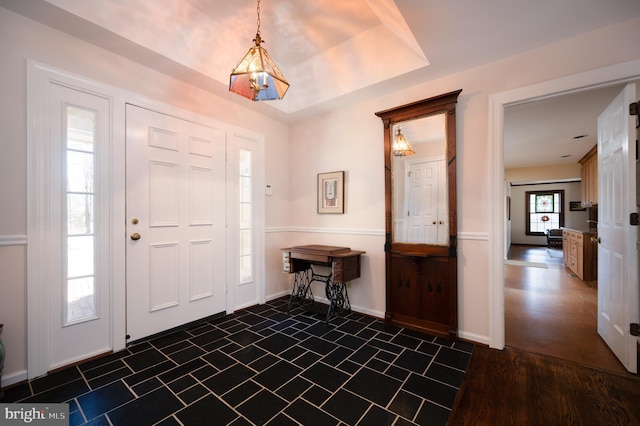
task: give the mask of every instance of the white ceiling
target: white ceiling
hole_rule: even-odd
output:
[[[640,0],[538,0],[534,2],[507,0],[261,0],[261,34],[266,48],[292,86],[283,100],[255,103],[227,91],[229,74],[252,44],[256,33],[256,0],[0,0],[0,5],[162,72],[184,80],[252,109],[286,122],[291,122],[358,101],[378,96],[449,74],[640,16]],[[577,133],[595,134],[593,130],[559,126],[574,120],[562,119],[540,126],[541,120],[554,119],[558,116],[546,112],[554,109],[548,104],[532,113],[523,106],[509,108],[505,139],[519,148],[504,153],[507,166],[525,163],[512,160],[528,150],[529,145],[553,138],[558,147],[568,147],[566,135]],[[588,145],[584,139],[575,145]],[[540,116],[538,121],[525,119]],[[559,151],[548,154],[552,159]],[[562,110],[575,110],[565,105]]]
[[[504,141],[504,160],[505,168],[529,167],[546,165],[575,164],[597,143],[597,118],[625,85],[616,85],[608,87],[579,92],[522,104],[505,108]]]

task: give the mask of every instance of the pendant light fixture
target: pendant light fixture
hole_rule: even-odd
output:
[[[255,46],[252,46],[233,71],[230,76],[230,80],[229,91],[236,93],[254,101],[282,99],[289,88],[289,84],[279,68],[275,64],[265,49],[261,45],[263,41],[260,34],[260,0],[257,0],[257,32],[254,40]]]
[[[392,147],[393,152],[394,156],[405,156],[410,155],[415,153],[415,152],[410,145],[403,134],[401,134],[401,130],[399,127],[395,136]]]

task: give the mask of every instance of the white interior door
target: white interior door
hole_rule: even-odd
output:
[[[635,125],[635,119],[629,116],[628,106],[635,98],[635,84],[629,84],[612,102],[598,118],[598,191],[600,195],[599,204],[598,235],[601,242],[598,249],[598,333],[630,372],[637,372],[637,349],[635,337],[630,335],[629,326],[631,322],[638,322],[637,230],[629,224],[630,213],[636,212],[635,192],[635,170],[636,146],[631,139]]]
[[[446,211],[446,194],[441,187],[445,180],[442,174],[444,173],[443,160],[435,159],[408,161],[407,168],[406,229],[405,241],[436,244],[440,244],[440,237],[446,233],[440,231],[447,219],[440,214],[443,209],[439,207],[444,197],[444,211]]]
[[[128,104],[126,114],[126,210],[128,239],[127,250],[127,333],[131,341],[224,311],[225,303],[225,131],[200,125]]]

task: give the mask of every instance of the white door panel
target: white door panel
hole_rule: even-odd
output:
[[[636,211],[635,192],[635,170],[636,148],[631,139],[633,134],[635,120],[628,115],[628,106],[635,97],[635,84],[630,84],[621,92],[600,116],[598,120],[598,152],[599,204],[598,235],[601,242],[598,248],[598,332],[626,368],[631,372],[637,372],[636,341],[629,333],[629,323],[638,321],[638,311],[637,230],[629,224],[629,215]]]
[[[225,305],[225,144],[226,134],[223,130],[200,125],[156,112],[127,105],[127,152],[126,156],[127,184],[127,228],[129,236],[127,247],[127,333],[132,341],[224,311]],[[132,238],[133,234],[139,234],[139,239]]]

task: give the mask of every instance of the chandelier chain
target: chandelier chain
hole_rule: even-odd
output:
[[[261,23],[260,16],[260,0],[257,0],[257,34],[260,35],[260,27]]]

